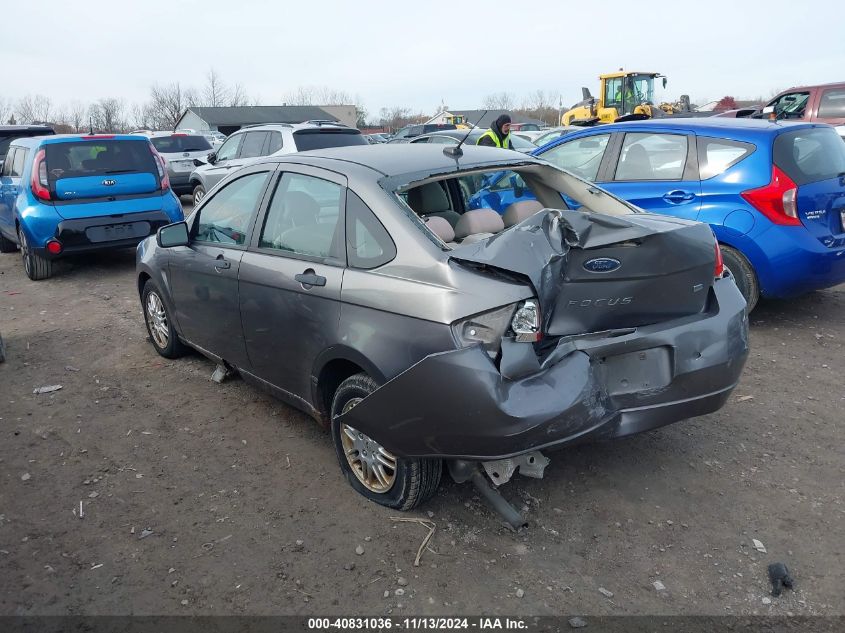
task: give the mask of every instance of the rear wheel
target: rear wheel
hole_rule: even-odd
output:
[[[142,291],[142,301],[145,323],[152,342],[157,352],[163,357],[172,359],[183,355],[185,351],[185,345],[179,340],[166,306],[159,290],[151,280],[147,280]]]
[[[0,234],[0,253],[11,253],[17,251],[17,245],[13,242]]]
[[[433,496],[439,484],[442,472],[442,460],[407,458],[396,456],[379,444],[376,440],[347,424],[339,422],[338,417],[347,412],[378,388],[376,382],[366,374],[361,373],[353,376],[342,382],[335,393],[331,409],[333,441],[341,469],[352,487],[365,497],[384,506],[400,510],[410,510]]]
[[[52,270],[52,261],[46,258],[31,252],[23,228],[18,228],[18,235],[21,254],[26,274],[32,280],[44,280],[51,276]]]
[[[200,183],[194,187],[193,192],[193,203],[195,207],[199,204],[204,197],[206,192],[204,188]]]
[[[753,268],[744,255],[732,247],[720,244],[720,248],[725,266],[730,270],[735,279],[736,285],[747,302],[746,313],[750,313],[754,309],[759,298],[759,284]]]

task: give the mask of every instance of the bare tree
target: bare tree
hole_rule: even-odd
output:
[[[68,122],[73,128],[75,133],[79,133],[86,123],[86,114],[87,108],[85,104],[79,101],[75,101],[70,104],[68,114]]]
[[[124,129],[124,104],[122,100],[118,98],[110,97],[112,98],[102,98],[90,106],[89,113],[92,123],[98,130],[109,132],[122,132]]]
[[[226,105],[233,107],[245,106],[250,104],[250,100],[254,102],[253,105],[258,105],[257,99],[250,99],[247,95],[241,83],[236,83],[228,90],[228,99]]]
[[[178,82],[165,86],[154,85],[151,89],[151,100],[149,104],[151,121],[156,129],[174,129],[178,121],[187,108],[194,94],[191,90],[184,91],[180,84]]]
[[[10,120],[13,115],[14,109],[11,101],[4,98],[0,98],[0,124],[5,124]]]
[[[503,91],[499,93],[490,94],[485,97],[483,103],[483,108],[490,110],[513,110],[515,106],[515,100],[512,94]]]
[[[422,122],[428,118],[422,113],[412,114],[410,108],[399,106],[394,106],[389,108],[381,108],[379,115],[378,124],[383,127],[391,131],[398,129],[408,124]]]
[[[323,86],[299,86],[295,91],[287,93],[281,100],[288,105],[348,105],[355,104],[356,100],[351,97],[347,92]]]
[[[206,77],[206,83],[201,93],[202,105],[213,107],[220,107],[228,104],[229,100],[229,89],[225,84],[217,71],[211,67]]]
[[[47,122],[51,117],[52,103],[50,98],[40,94],[35,96],[27,95],[17,101],[16,108],[17,118],[20,123]]]
[[[541,120],[547,123],[552,123],[556,121],[558,117],[558,113],[560,96],[556,93],[552,92],[548,92],[538,89],[525,97],[522,107],[514,111],[529,117]]]

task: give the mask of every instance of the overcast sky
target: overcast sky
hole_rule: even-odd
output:
[[[264,105],[273,105],[299,86],[326,86],[359,96],[372,116],[383,106],[403,105],[431,114],[443,100],[455,109],[480,107],[486,94],[508,90],[519,98],[537,89],[562,93],[566,107],[579,100],[582,84],[597,92],[597,74],[618,69],[657,71],[668,75],[667,97],[689,94],[696,103],[723,97],[752,98],[797,84],[845,81],[845,44],[841,1],[817,0],[811,6],[777,0],[762,2],[646,2],[607,0],[593,3],[553,1],[515,2],[460,0],[423,2],[331,0],[292,3],[254,0],[43,0],[33,3],[2,1],[0,47],[3,71],[0,99],[15,100],[27,94],[46,94],[57,104],[117,96],[129,103],[146,100],[151,85],[176,82],[200,88],[210,67],[216,69],[226,82],[238,82]]]

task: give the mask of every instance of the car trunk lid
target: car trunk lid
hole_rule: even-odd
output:
[[[546,210],[487,240],[454,248],[452,259],[490,267],[528,277],[537,293],[545,336],[558,336],[646,325],[700,313],[705,309],[715,270],[715,241],[708,225],[664,216],[633,213],[625,217],[569,210]]]

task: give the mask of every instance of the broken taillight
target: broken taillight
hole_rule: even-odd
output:
[[[523,302],[517,310],[514,315],[511,322],[511,326],[515,334],[515,340],[518,342],[536,342],[542,340],[542,335],[540,319],[540,311],[536,300],[532,299]]]

